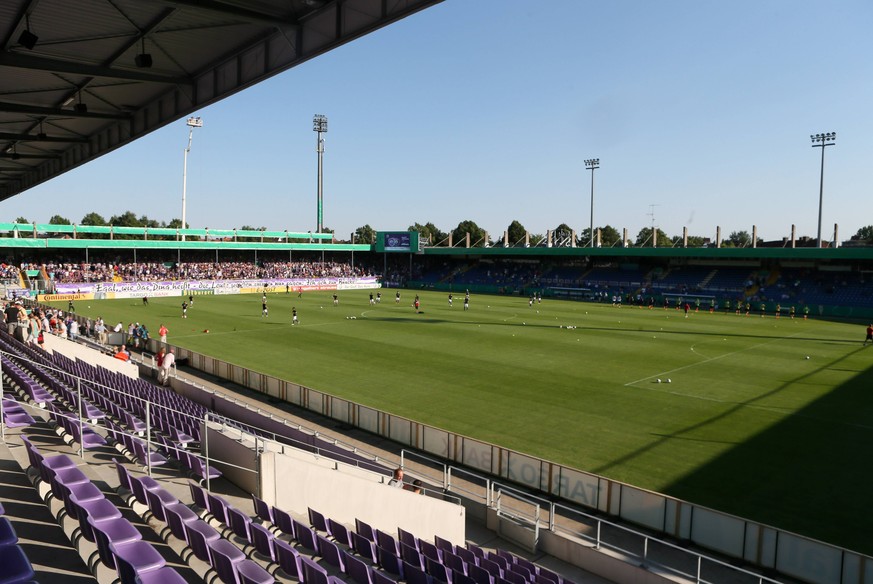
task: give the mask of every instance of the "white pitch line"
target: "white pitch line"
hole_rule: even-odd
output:
[[[792,337],[799,335],[799,332],[786,337],[769,341],[718,356],[714,357],[706,358],[702,361],[690,364],[677,368],[661,372],[624,384],[625,387],[655,378],[694,367],[737,354],[761,347],[775,342],[779,342]]]

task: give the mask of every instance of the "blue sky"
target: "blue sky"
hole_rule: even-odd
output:
[[[672,236],[687,226],[690,233],[714,238],[717,225],[725,234],[758,226],[760,238],[779,239],[796,223],[799,235],[817,235],[820,149],[811,148],[810,133],[837,131],[837,143],[826,151],[823,233],[827,240],[838,222],[842,240],[873,221],[873,3],[868,0],[739,0],[732,2],[689,0],[590,2],[580,0],[449,0],[315,59],[201,111],[205,127],[196,131],[189,159],[187,221],[193,227],[233,228],[244,225],[304,231],[315,228],[317,152],[311,117],[317,113],[329,116],[324,163],[324,224],[343,238],[362,224],[389,231],[431,221],[446,232],[469,218],[498,238],[514,219],[536,234],[566,223],[579,231],[589,226],[590,176],[582,160],[601,158],[595,178],[595,224],[627,228],[632,236],[653,222]],[[55,212],[75,222],[94,210],[107,217],[130,210],[164,222],[181,216],[182,164],[188,130],[183,119],[100,159],[2,203],[0,218],[46,222]]]

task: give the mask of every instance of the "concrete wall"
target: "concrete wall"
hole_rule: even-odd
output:
[[[398,527],[430,541],[435,535],[457,542],[465,541],[465,510],[463,506],[389,486],[381,475],[350,468],[351,472],[336,469],[338,465],[327,459],[299,451],[292,456],[265,449],[261,456],[262,498],[269,503],[299,516],[306,516],[308,507],[347,525],[354,525],[356,517],[388,533],[395,534]]]

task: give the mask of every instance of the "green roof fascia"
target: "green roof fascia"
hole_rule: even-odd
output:
[[[147,236],[176,236],[179,234],[179,230],[175,228],[156,228],[152,227],[147,229]]]
[[[5,248],[46,248],[46,240],[42,238],[21,238],[5,237],[0,239],[0,249]],[[56,240],[59,241],[77,241],[72,239],[67,240]]]
[[[734,259],[835,260],[873,260],[873,246],[870,247],[802,248],[764,247],[750,248],[665,248],[636,247],[622,248],[618,247],[598,248],[578,247],[574,248],[558,247],[548,248],[540,247],[522,248],[514,247],[464,248],[430,247],[424,249],[424,255],[454,256],[463,257],[471,256],[492,257],[520,256],[525,257],[579,257],[583,256],[611,258],[695,258],[711,260],[726,259]]]
[[[76,227],[72,225],[44,224],[37,224],[36,227],[38,232],[43,233],[73,233],[76,231]]]
[[[4,247],[5,241],[14,244],[5,247],[43,247],[53,249],[93,249],[97,248],[110,249],[165,249],[172,250],[183,249],[252,250],[275,251],[279,250],[320,251],[350,251],[367,252],[371,251],[371,246],[367,244],[291,243],[249,242],[202,241],[148,240],[77,239],[28,239],[0,238],[0,250]],[[17,242],[37,242],[30,245],[22,245]]]
[[[108,226],[81,225],[77,227],[77,233],[92,234],[107,234],[111,233],[112,228]]]

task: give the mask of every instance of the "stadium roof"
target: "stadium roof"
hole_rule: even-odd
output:
[[[0,201],[5,200],[247,87],[443,0],[2,0],[0,6]]]

